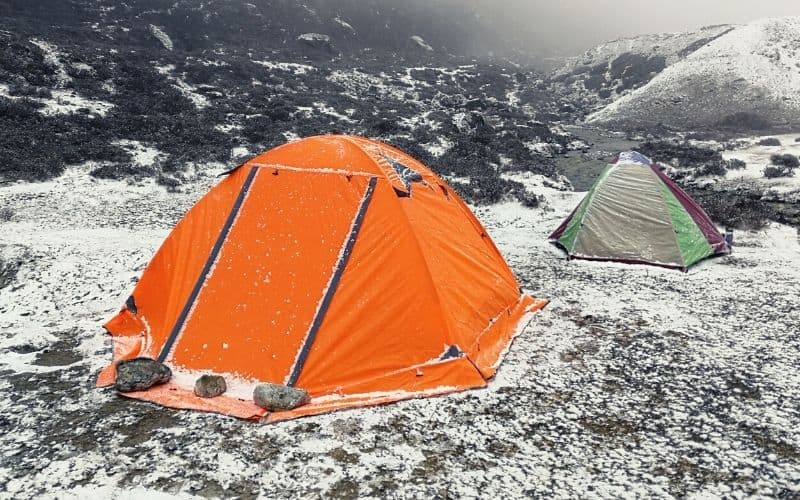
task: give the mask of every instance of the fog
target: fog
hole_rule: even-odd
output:
[[[613,0],[458,0],[462,7],[470,6],[486,21],[497,29],[506,31],[506,35],[528,45],[541,56],[570,55],[579,53],[601,42],[632,35],[673,31],[683,31],[714,24],[743,23],[761,18],[793,15],[800,16],[800,0],[673,0],[669,1]]]

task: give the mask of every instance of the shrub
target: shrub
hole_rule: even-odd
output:
[[[699,147],[686,143],[680,144],[663,141],[648,141],[639,146],[638,151],[647,156],[655,160],[669,162],[677,159],[677,166],[683,167],[700,166],[704,166],[713,163],[721,163],[724,161],[719,152],[710,149]]]
[[[800,164],[798,157],[790,154],[775,154],[771,156],[771,163],[774,165],[787,167],[791,169],[797,168]]]
[[[487,179],[483,179],[471,178],[470,184],[456,184],[452,186],[462,198],[469,201],[480,205],[496,203],[508,199],[515,199],[525,206],[531,208],[535,208],[539,207],[544,198],[531,193],[526,190],[523,184],[516,181],[509,180],[498,177]]]
[[[781,143],[779,139],[770,137],[771,138],[767,138],[761,139],[758,143],[758,145],[765,146],[781,146]]]
[[[764,177],[771,178],[790,177],[794,175],[794,169],[789,167],[783,166],[774,166],[770,165],[772,166],[767,166],[764,170]]]
[[[723,176],[727,174],[727,170],[723,162],[712,162],[704,165],[696,170],[696,174],[700,176]]]
[[[155,170],[149,167],[142,167],[127,163],[125,164],[107,164],[94,169],[90,173],[90,175],[97,178],[106,179],[119,180],[131,178],[151,176],[155,174]]]
[[[276,104],[271,102],[269,107],[264,110],[264,114],[272,120],[275,121],[290,121],[293,111],[293,109],[284,103],[277,102]]]
[[[528,208],[538,208],[545,199],[543,195],[537,195],[529,192],[523,188],[522,190],[518,190],[514,193],[519,202],[524,206]]]
[[[727,169],[733,170],[737,170],[746,168],[747,165],[745,161],[738,159],[734,158],[730,160],[729,160],[726,165]]]
[[[14,216],[14,212],[12,208],[8,207],[4,207],[0,208],[0,222],[6,222],[10,221],[13,217]]]
[[[166,187],[168,192],[176,192],[182,183],[179,179],[173,176],[161,173],[156,176],[156,184]]]
[[[716,191],[687,188],[689,193],[704,209],[715,222],[725,226],[740,229],[758,229],[762,227],[771,219],[775,219],[777,215],[774,209],[765,202],[760,200],[761,193],[755,193],[751,195],[739,194],[731,192],[721,193]]]
[[[45,105],[41,103],[27,98],[13,99],[0,98],[0,118],[7,118],[10,120],[22,120],[37,116],[37,110]]]
[[[52,93],[50,89],[45,87],[38,87],[18,82],[9,86],[9,94],[13,96],[25,96],[35,98],[52,98]]]
[[[718,124],[722,128],[738,130],[762,130],[770,128],[770,121],[767,119],[755,113],[741,112],[737,112],[723,118]]]

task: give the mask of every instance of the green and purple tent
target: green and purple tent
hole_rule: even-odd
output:
[[[702,208],[668,177],[648,157],[632,151],[620,154],[607,166],[581,202],[550,236],[550,240],[565,249],[570,258],[648,264],[685,270],[702,259],[731,252],[723,236]]]

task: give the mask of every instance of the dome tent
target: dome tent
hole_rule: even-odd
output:
[[[515,277],[486,232],[462,200],[433,172],[401,151],[375,141],[350,136],[319,136],[289,143],[257,156],[233,171],[199,201],[174,228],[143,273],[132,294],[118,315],[104,325],[115,339],[115,362],[136,357],[159,359],[174,370],[170,383],[125,395],[170,406],[218,412],[242,418],[263,418],[270,421],[486,386],[511,341],[535,311],[547,304],[521,293]],[[310,392],[310,402],[293,410],[268,414],[251,400],[253,385],[264,382],[295,386]],[[207,373],[222,374],[228,379],[229,392],[213,399],[198,398],[191,392],[195,378]],[[110,385],[115,380],[114,362],[101,373],[97,385]]]
[[[649,264],[685,270],[702,259],[730,251],[722,235],[701,207],[668,177],[648,158],[637,152],[626,152],[620,154],[601,174],[582,201],[551,235],[550,240],[566,250],[570,258],[576,258]]]

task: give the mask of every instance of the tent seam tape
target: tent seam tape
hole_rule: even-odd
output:
[[[377,174],[367,172],[343,170],[330,167],[318,168],[310,168],[296,167],[282,164],[262,163],[251,163],[252,166],[263,168],[271,168],[277,170],[281,170],[297,172],[321,174],[334,175],[355,176],[373,178]]]

